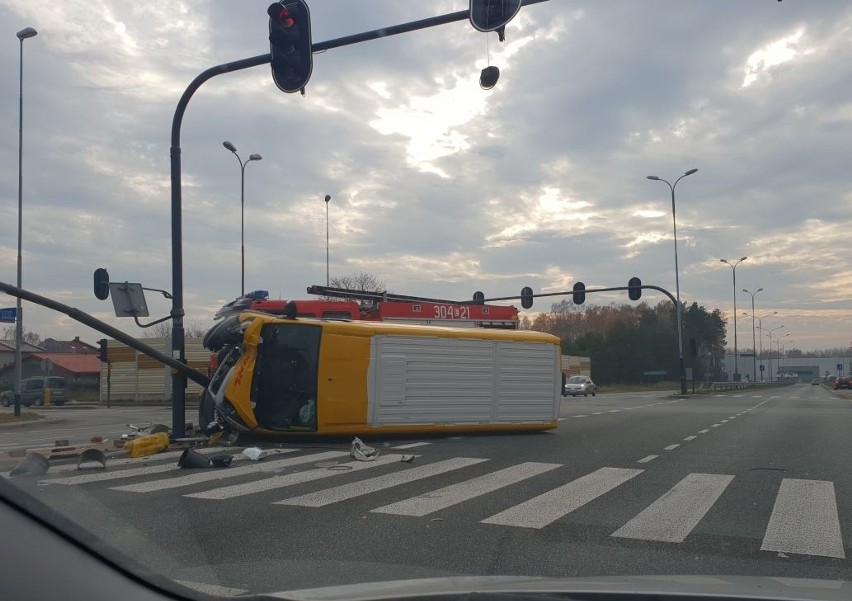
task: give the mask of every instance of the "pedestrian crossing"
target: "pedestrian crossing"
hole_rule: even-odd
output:
[[[572,515],[588,508],[611,510],[620,523],[607,526],[610,540],[628,540],[681,545],[699,532],[705,535],[725,512],[739,509],[726,506],[726,498],[737,485],[755,487],[745,476],[711,473],[692,473],[673,475],[670,482],[661,483],[658,471],[650,481],[647,469],[606,466],[579,472],[569,464],[530,462],[508,463],[480,457],[444,457],[431,459],[426,455],[402,455],[391,449],[370,461],[352,460],[348,451],[288,448],[263,461],[251,461],[237,454],[230,468],[180,469],[173,460],[157,462],[158,457],[117,461],[106,470],[69,472],[61,470],[40,477],[38,485],[99,487],[136,497],[165,491],[204,504],[251,496],[281,512],[318,511],[327,506],[343,507],[360,499],[358,508],[383,519],[418,519],[453,510],[485,527],[540,530],[571,521]],[[845,554],[835,486],[831,481],[783,478],[771,483],[761,481],[762,494],[775,498],[771,511],[758,526],[762,533],[761,552],[804,555],[844,559]],[[651,499],[645,507],[631,509],[629,518],[621,512],[623,499]],[[395,449],[419,449],[427,444],[401,445]],[[704,519],[714,510],[716,521]]]

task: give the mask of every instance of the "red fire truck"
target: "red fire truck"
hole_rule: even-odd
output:
[[[490,305],[473,301],[462,302],[404,295],[312,285],[306,289],[308,294],[324,297],[320,299],[294,300],[271,300],[265,291],[253,292],[230,303],[217,313],[217,318],[228,312],[244,310],[296,317],[394,322],[459,327],[478,327],[508,329],[517,329],[519,321],[517,307]],[[216,352],[211,359],[210,374],[214,372],[218,364]]]

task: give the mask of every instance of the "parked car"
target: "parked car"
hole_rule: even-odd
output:
[[[846,377],[841,377],[836,378],[834,385],[834,389],[838,389],[843,388],[850,389],[850,379]]]
[[[66,401],[65,379],[61,377],[52,376],[54,377],[37,377],[25,379],[21,381],[21,405],[26,406],[36,405],[40,406],[44,404],[45,400],[45,392],[50,391],[50,405],[64,405]],[[0,403],[4,407],[8,407],[14,403],[15,390],[8,390],[0,394]]]
[[[592,396],[596,396],[596,386],[588,376],[575,375],[568,378],[563,391],[563,396],[576,396],[580,393],[587,397],[591,392]]]

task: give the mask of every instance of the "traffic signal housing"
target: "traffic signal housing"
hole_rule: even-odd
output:
[[[95,297],[100,300],[106,300],[109,296],[109,278],[107,270],[104,268],[98,268],[94,271],[93,280]]]
[[[574,284],[573,289],[572,299],[575,304],[580,305],[584,303],[585,299],[585,286],[583,282],[578,282]]]
[[[270,5],[267,11],[269,18],[269,35],[272,73],[275,84],[282,92],[291,93],[303,90],[311,76],[312,70],[312,49],[310,16],[309,9],[304,0],[283,0]]]
[[[640,299],[641,295],[641,282],[640,278],[636,277],[632,277],[628,283],[628,293],[629,299],[635,301]]]
[[[532,288],[528,287],[523,287],[521,293],[521,304],[524,309],[530,309],[533,305],[533,292]]]
[[[108,348],[107,343],[108,345],[107,339],[98,339],[99,349],[99,360],[104,363],[108,363]]]

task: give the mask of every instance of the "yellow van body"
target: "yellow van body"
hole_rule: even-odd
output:
[[[245,327],[239,351],[224,361],[213,378],[209,391],[222,418],[237,430],[262,434],[315,434],[332,435],[437,433],[455,431],[526,431],[556,428],[561,396],[561,351],[559,338],[539,332],[472,328],[457,328],[374,322],[292,319],[247,312],[240,317]]]

